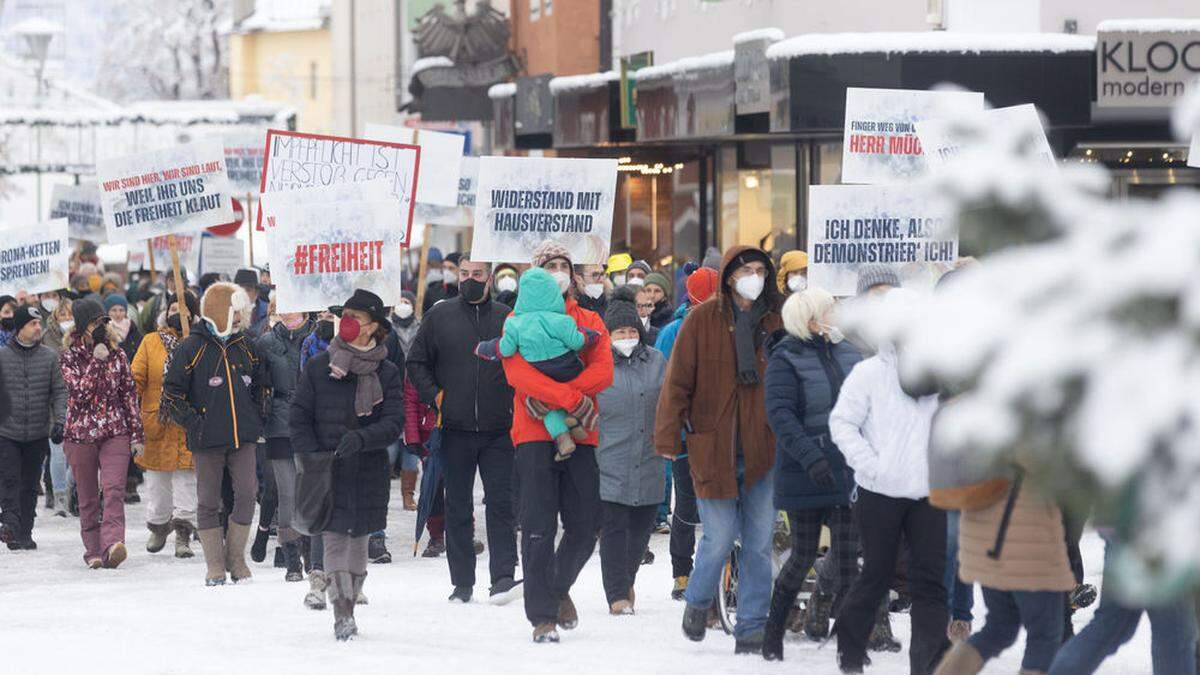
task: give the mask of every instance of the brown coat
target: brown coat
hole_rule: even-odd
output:
[[[999,559],[995,560],[986,555],[994,547],[1008,496],[990,506],[982,509],[962,511],[959,538],[959,574],[963,581],[1001,590],[1014,591],[1068,591],[1076,586],[1067,555],[1062,514],[1058,506],[1038,495],[1028,482],[1019,490]]]
[[[187,448],[184,428],[172,423],[164,424],[159,418],[158,411],[160,406],[166,351],[159,333],[155,332],[149,334],[143,339],[131,365],[134,381],[141,400],[140,411],[145,437],[145,451],[143,456],[135,459],[137,465],[146,470],[157,471],[174,471],[194,468],[192,456]]]
[[[734,499],[739,495],[736,471],[737,445],[735,439],[740,433],[744,464],[744,485],[749,486],[766,476],[774,465],[775,441],[767,422],[763,382],[767,357],[763,344],[769,335],[782,327],[778,293],[773,283],[774,271],[768,266],[763,298],[772,308],[761,321],[756,339],[759,383],[751,386],[738,384],[731,291],[724,282],[736,257],[751,249],[740,245],[727,251],[722,261],[720,292],[691,310],[681,326],[673,348],[657,407],[654,443],[658,455],[673,457],[680,453],[684,419],[690,422],[693,431],[687,435],[687,450],[696,496],[706,499]]]

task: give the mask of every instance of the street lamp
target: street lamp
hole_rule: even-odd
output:
[[[43,75],[50,42],[55,36],[64,33],[61,24],[39,17],[33,17],[18,23],[10,29],[10,33],[20,36],[25,43],[28,50],[28,54],[36,65],[37,88],[35,106],[41,107],[44,97],[44,80]]]

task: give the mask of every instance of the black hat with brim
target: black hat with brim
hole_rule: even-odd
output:
[[[356,289],[349,300],[341,306],[334,306],[329,308],[331,312],[340,317],[345,309],[350,309],[367,313],[377,323],[386,329],[390,328],[387,311],[381,299],[377,294],[361,289]]]

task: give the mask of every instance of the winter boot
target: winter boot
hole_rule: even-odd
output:
[[[643,555],[640,565],[648,565],[653,564],[655,560],[655,556],[653,552],[648,547]]]
[[[127,557],[129,553],[123,542],[116,542],[109,547],[104,555],[104,567],[111,569],[116,569]],[[36,548],[35,544],[32,548]]]
[[[455,586],[451,594],[448,598],[448,601],[453,602],[469,603],[471,599],[473,590],[471,586],[464,586]]]
[[[698,642],[704,639],[707,628],[707,622],[709,609],[688,603],[685,607],[682,622],[682,628],[683,632],[688,639],[692,641]]]
[[[485,549],[484,543],[478,539],[473,540],[473,548],[477,556],[482,555]]]
[[[956,644],[966,641],[972,633],[972,626],[970,621],[954,619],[949,622],[947,633],[947,637],[951,642]]]
[[[671,598],[674,600],[683,600],[687,587],[689,576],[683,576],[675,577],[673,589],[671,593]]]
[[[147,523],[147,527],[151,534],[146,543],[146,550],[150,553],[157,553],[164,548],[168,537],[172,530],[171,524],[169,521],[161,524]]]
[[[829,625],[832,602],[832,597],[821,592],[819,588],[812,593],[805,614],[804,631],[811,641],[823,641],[829,634]]]
[[[183,520],[176,520],[172,523],[175,534],[175,557],[183,559],[194,557],[194,554],[190,547],[190,542],[192,537],[193,531],[192,525],[187,521]]]
[[[125,487],[124,504],[133,504],[140,503],[140,497],[137,491],[137,479],[132,477],[128,477],[126,483]]]
[[[968,643],[960,642],[947,652],[934,672],[934,675],[975,675],[982,670],[984,663],[981,655],[977,649]]]
[[[349,572],[339,571],[330,573],[329,596],[334,612],[334,628],[335,638],[339,641],[345,641],[351,639],[357,632],[353,614],[354,607],[355,585],[353,577]]]
[[[763,632],[756,632],[749,635],[735,639],[735,655],[752,654],[760,654],[764,652]]]
[[[446,551],[445,542],[444,538],[439,538],[437,539],[430,539],[426,549],[422,554],[422,557],[427,558],[434,558],[439,556]]]
[[[889,603],[886,597],[877,612],[877,617],[868,641],[868,647],[869,651],[886,652],[898,652],[902,650],[902,644],[893,638],[890,623]]]
[[[221,528],[217,527],[198,531],[198,533],[207,568],[205,586],[224,585],[226,580],[226,561],[225,544]]]
[[[557,621],[558,626],[566,630],[571,630],[577,627],[578,623],[578,615],[577,610],[569,594],[564,594],[559,606]]]
[[[304,606],[313,610],[324,610],[326,607],[326,592],[329,582],[323,570],[315,569],[309,572],[310,588],[304,599]]]
[[[783,660],[783,641],[791,611],[795,603],[798,591],[783,587],[778,581],[774,585],[767,619],[764,627],[761,652],[764,659],[770,661]]]
[[[587,439],[588,433],[586,429],[581,424],[578,419],[572,416],[567,416],[565,421],[572,439],[577,442],[581,442]]]
[[[533,641],[536,643],[558,643],[560,639],[555,623],[543,623],[535,627],[533,633]]]
[[[632,603],[626,599],[619,599],[610,604],[610,614],[615,616],[622,615],[632,615],[635,613]]]
[[[67,517],[69,514],[69,501],[66,491],[54,491],[54,515],[60,517]]]
[[[225,561],[231,580],[235,583],[251,580],[252,574],[245,561],[245,555],[246,543],[249,537],[251,526],[237,523],[230,520],[226,537]]]
[[[15,529],[10,525],[6,523],[0,523],[0,543],[10,544],[16,541],[17,537]]]
[[[255,537],[251,546],[250,554],[251,558],[254,562],[262,562],[265,560],[267,547],[270,534],[269,528],[265,529],[260,526],[256,530]]]
[[[403,504],[404,511],[417,511],[417,504],[414,498],[414,493],[417,485],[418,477],[418,472],[414,470],[403,470],[400,475]]]
[[[392,562],[392,556],[386,546],[386,539],[381,536],[371,536],[368,541],[368,559],[371,563],[378,564],[388,564]]]
[[[303,569],[303,565],[300,552],[299,542],[295,540],[287,542],[283,545],[283,549],[286,562],[286,568],[285,581],[290,582],[300,582],[304,580]]]
[[[556,448],[555,462],[559,462],[564,461],[570,457],[576,449],[575,443],[572,437],[568,432],[555,437],[554,441]]]

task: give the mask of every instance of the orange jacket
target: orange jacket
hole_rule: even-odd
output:
[[[552,440],[542,420],[530,416],[524,404],[525,398],[530,396],[554,408],[570,410],[576,407],[585,394],[595,400],[596,395],[612,384],[614,364],[609,334],[601,317],[594,312],[581,308],[574,298],[567,298],[565,312],[573,318],[580,329],[591,329],[600,334],[600,340],[580,352],[585,368],[575,380],[568,383],[560,383],[541,373],[518,354],[501,360],[510,386],[514,389],[513,419],[511,436],[514,446],[524,443]],[[587,438],[579,443],[594,446],[598,444],[598,430],[590,432]]]

